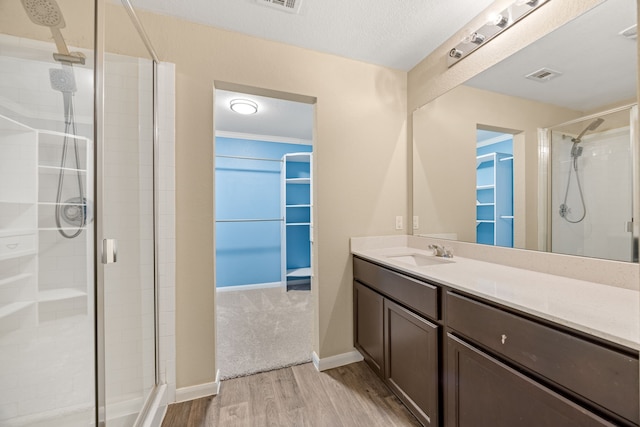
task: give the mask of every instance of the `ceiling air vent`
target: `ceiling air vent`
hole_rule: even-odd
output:
[[[547,82],[556,77],[557,77],[563,74],[557,71],[552,70],[547,68],[543,68],[536,71],[525,76],[526,78],[534,81],[543,82]]]
[[[255,0],[260,4],[267,6],[286,12],[294,14],[298,14],[299,13],[302,0]]]
[[[629,39],[637,39],[637,24],[635,24],[630,27],[623,30],[618,34],[622,36]]]

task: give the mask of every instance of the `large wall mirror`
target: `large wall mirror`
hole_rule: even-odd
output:
[[[636,0],[607,0],[553,32],[417,110],[413,114],[413,215],[419,217],[413,235],[453,239],[468,242],[634,262],[638,262],[637,239],[633,232],[634,191],[633,184],[638,178],[634,157],[637,143],[637,61]],[[507,30],[501,37],[510,37]]]

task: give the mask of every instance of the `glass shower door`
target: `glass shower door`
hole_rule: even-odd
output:
[[[50,0],[43,9],[36,7],[33,2],[0,2],[0,15],[3,19],[0,31],[0,426],[61,426],[92,425],[95,418],[94,256],[94,143],[93,139],[94,73],[94,2],[78,2],[71,11],[67,3]],[[55,44],[51,41],[52,29],[62,34]],[[66,45],[65,41],[81,41],[82,46]]]
[[[115,262],[104,265],[104,314],[106,417],[108,426],[132,426],[144,406],[148,395],[155,385],[155,328],[153,178],[153,64],[150,60],[107,53],[105,59],[105,123],[103,188],[104,192],[102,211],[104,238],[113,239],[117,248]]]

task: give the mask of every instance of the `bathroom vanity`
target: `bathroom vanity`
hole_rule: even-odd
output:
[[[372,369],[424,425],[453,427],[548,426],[635,426],[639,425],[638,312],[638,292],[458,257],[451,260],[436,258],[427,251],[414,248],[396,247],[380,249],[353,249],[354,291],[354,343]]]

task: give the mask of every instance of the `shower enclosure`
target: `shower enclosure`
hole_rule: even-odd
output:
[[[597,113],[544,130],[542,138],[549,140],[547,222],[551,232],[547,234],[547,246],[552,252],[632,262],[638,260],[638,254],[634,252],[636,237],[633,233],[633,183],[636,176],[633,167],[635,133],[637,128],[637,105],[630,105],[601,113]]]
[[[155,121],[157,60],[140,30],[130,3],[80,2],[72,0],[11,0],[0,3],[0,219],[0,426],[130,426],[141,422],[151,412],[150,403],[158,389],[156,236],[155,181]],[[137,47],[138,56],[111,54],[106,34],[123,32],[141,36],[127,41]]]

